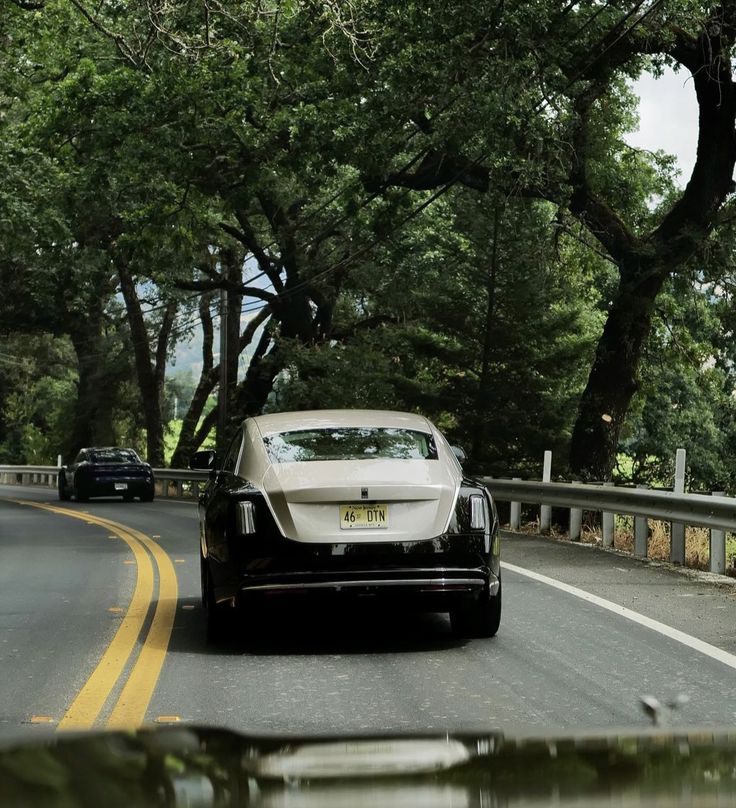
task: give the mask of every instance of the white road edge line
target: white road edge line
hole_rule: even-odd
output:
[[[541,574],[503,561],[501,567],[510,571],[550,586],[607,610],[619,616],[643,626],[701,653],[736,670],[736,655],[730,653],[717,647],[637,612],[573,586]]]

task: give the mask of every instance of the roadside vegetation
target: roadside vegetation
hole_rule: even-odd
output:
[[[230,428],[246,415],[277,409],[360,406],[422,411],[468,451],[469,469],[490,475],[538,475],[543,450],[554,450],[556,476],[670,484],[676,448],[687,448],[690,487],[736,491],[736,375],[733,169],[736,92],[730,72],[736,34],[736,2],[526,3],[273,2],[261,0],[184,4],[136,0],[100,5],[81,0],[0,0],[0,462],[53,462],[91,444],[133,444],[155,465],[185,466],[192,451],[214,440],[222,299],[227,301],[229,354],[224,358]],[[693,176],[677,178],[672,157],[627,146],[626,135],[637,126],[637,100],[629,87],[636,76],[674,68],[693,85],[700,107],[699,150]],[[177,346],[190,341],[196,355],[187,372],[171,364]]]
[[[685,567],[706,571],[710,569],[710,532],[707,528],[686,526],[685,535]],[[670,523],[658,520],[648,519],[647,558],[655,561],[670,562]],[[629,516],[616,515],[613,549],[631,555],[634,551],[634,518]],[[599,514],[595,514],[593,519],[583,524],[579,541],[584,544],[602,546],[603,540]],[[736,578],[736,533],[726,533],[726,574]],[[520,526],[520,532],[537,536],[540,532],[539,518],[527,512],[526,519]],[[569,536],[564,525],[553,522],[549,535],[553,540],[568,540]],[[504,526],[508,528],[507,521]]]

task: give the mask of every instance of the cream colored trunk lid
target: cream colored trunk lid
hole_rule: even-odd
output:
[[[366,459],[358,461],[318,461],[277,464],[270,466],[263,479],[262,486],[272,513],[283,535],[290,539],[308,543],[372,543],[421,540],[435,537],[447,531],[461,481],[460,472],[438,460]],[[341,529],[341,506],[367,503],[386,506],[387,526],[382,528]]]

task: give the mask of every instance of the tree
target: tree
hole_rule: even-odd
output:
[[[243,383],[235,385],[234,363],[227,372],[240,416],[260,411],[284,362],[279,340],[296,339],[305,343],[328,339],[331,313],[341,277],[321,251],[352,234],[324,224],[335,211],[323,202],[349,176],[329,113],[348,119],[356,112],[354,100],[342,101],[334,94],[335,56],[324,44],[331,36],[355,51],[357,41],[336,11],[302,3],[275,15],[249,3],[238,3],[231,14],[218,14],[218,26],[208,28],[198,11],[155,9],[148,2],[130,3],[125,16],[106,6],[92,10],[79,1],[74,6],[105,58],[72,63],[54,98],[49,129],[64,136],[69,158],[102,170],[89,180],[108,191],[107,253],[116,266],[152,279],[160,285],[204,292],[226,289],[233,309],[239,310],[244,296],[261,300],[272,321],[257,344]],[[145,399],[155,399],[156,384],[145,382],[153,365],[140,346],[136,363]],[[271,286],[243,283],[242,264],[247,255]],[[240,256],[225,272],[198,258],[209,248],[222,259],[233,252]],[[193,437],[194,415],[185,422],[187,449],[213,421],[211,414]],[[209,366],[195,403],[199,408],[214,368]],[[236,321],[231,342],[244,342]],[[299,84],[281,77],[301,72]],[[134,345],[144,342],[138,317],[137,334]],[[151,403],[151,434],[158,434]],[[328,278],[318,285],[311,281],[322,273]],[[192,280],[193,267],[201,273]]]
[[[461,190],[445,195],[421,222],[417,220],[374,253],[370,264],[350,272],[335,310],[331,344],[290,345],[288,370],[279,380],[271,408],[364,407],[416,410],[429,416],[456,442],[470,450],[470,466],[478,472],[498,474],[537,473],[543,450],[552,448],[559,456],[568,448],[573,419],[573,404],[582,390],[602,318],[596,287],[612,274],[600,259],[594,262],[576,240],[560,235],[552,206],[522,201],[503,202]]]
[[[62,283],[65,312],[91,311],[86,333],[75,336],[81,375],[100,350],[91,347],[108,328],[118,281],[124,298],[153,459],[162,449],[161,397],[168,339],[183,331],[166,307],[186,290],[205,296],[197,310],[204,332],[203,367],[175,456],[182,464],[217,417],[203,410],[218,378],[213,343],[217,315],[208,298],[224,290],[231,310],[256,316],[252,321],[231,320],[230,343],[254,348],[243,379],[230,356],[226,384],[236,417],[260,412],[269,400],[311,402],[392,400],[432,413],[488,467],[529,463],[541,446],[570,447],[573,472],[598,479],[610,474],[628,414],[643,414],[636,392],[661,293],[713,247],[713,233],[726,233],[734,154],[734,104],[729,61],[736,33],[734,0],[713,8],[693,0],[561,4],[555,0],[512,5],[486,0],[468,4],[353,2],[348,7],[305,1],[276,5],[237,0],[226,7],[131,0],[122,6],[73,0],[30,13],[12,7],[11,54],[0,61],[5,86],[0,165],[9,180],[0,191],[1,269],[24,297],[22,318],[41,328]],[[685,192],[674,191],[667,157],[631,151],[621,140],[635,119],[635,103],[625,81],[643,69],[657,71],[666,60],[692,72],[701,112],[699,159]],[[339,368],[358,369],[362,350],[372,361],[351,389],[339,383]],[[145,317],[139,300],[143,288],[151,288],[163,317]],[[52,328],[67,334],[76,324],[61,317]],[[525,307],[543,312],[531,320]],[[589,349],[597,328],[598,350]]]
[[[567,210],[587,227],[619,269],[619,281],[580,402],[569,458],[575,474],[601,480],[610,476],[627,410],[638,385],[637,375],[657,296],[667,278],[686,264],[718,224],[718,216],[733,189],[732,176],[736,152],[734,128],[736,109],[730,59],[736,37],[736,4],[727,1],[715,7],[689,2],[666,5],[654,2],[638,13],[583,4],[559,13],[554,4],[541,4],[534,14],[547,18],[547,27],[529,25],[516,33],[516,44],[506,38],[521,10],[500,10],[501,17],[482,31],[465,29],[465,42],[474,43],[452,61],[464,77],[473,72],[476,88],[470,91],[478,109],[464,102],[461,107],[466,119],[450,135],[447,120],[438,124],[423,117],[416,124],[426,143],[423,159],[412,172],[389,180],[412,189],[449,188],[457,182],[483,190],[503,188],[516,195],[547,199]],[[642,180],[652,169],[641,155],[632,162],[618,139],[627,102],[621,79],[639,72],[650,56],[655,70],[663,58],[691,73],[700,109],[697,160],[687,188],[654,218],[642,214]],[[534,89],[505,97],[499,92],[498,53],[513,80],[521,69],[532,69],[532,80],[520,86]],[[446,75],[446,63],[440,75],[421,61],[432,49],[419,49],[419,66],[411,62],[412,75],[433,75],[439,83]],[[535,46],[548,57],[540,67],[532,66],[526,46],[536,36]],[[484,143],[499,135],[477,158],[468,148],[480,132]],[[482,116],[491,107],[497,119],[512,124],[511,136]],[[557,28],[552,47],[543,47],[539,38]],[[513,146],[514,161],[505,159],[499,147]],[[445,36],[452,20],[454,10],[442,18]],[[446,81],[439,91],[451,94]],[[495,20],[490,9],[485,19]],[[485,105],[478,95],[487,93]],[[499,40],[510,47],[499,49]]]

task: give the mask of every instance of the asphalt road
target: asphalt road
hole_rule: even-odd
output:
[[[94,716],[91,726],[130,722],[136,702],[145,722],[195,722],[258,732],[315,733],[466,729],[538,730],[646,726],[638,698],[649,693],[665,701],[684,694],[690,701],[671,717],[674,724],[736,724],[736,657],[736,598],[734,591],[626,558],[538,539],[504,536],[501,558],[515,567],[528,569],[606,599],[607,608],[507,567],[504,571],[504,604],[501,631],[494,639],[463,641],[452,636],[446,615],[399,614],[368,608],[328,612],[305,608],[274,616],[265,608],[248,616],[242,635],[217,651],[206,645],[199,596],[196,508],[190,504],[159,500],[150,504],[95,501],[83,505],[57,502],[54,492],[36,488],[0,487],[0,739],[47,733],[80,715]],[[614,612],[616,603],[723,649],[725,661]],[[12,500],[64,507],[78,518]]]

